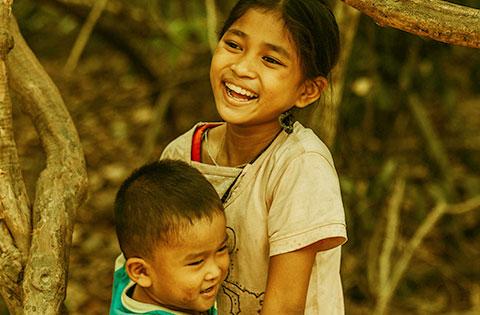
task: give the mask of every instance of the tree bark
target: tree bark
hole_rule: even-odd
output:
[[[59,314],[61,306],[65,298],[67,277],[69,251],[73,229],[75,212],[86,196],[87,178],[83,151],[75,128],[59,92],[23,39],[15,20],[10,15],[11,1],[3,0],[0,10],[0,199],[0,291],[11,314]],[[9,87],[16,95],[22,109],[31,119],[39,135],[46,154],[46,167],[38,178],[33,209],[29,204],[24,183],[22,178],[13,133]],[[10,51],[14,38],[15,47]]]
[[[27,258],[30,244],[30,212],[28,198],[21,174],[16,147],[13,135],[11,100],[8,91],[7,62],[7,55],[13,46],[13,39],[8,30],[11,11],[11,2],[3,1],[0,5],[0,285],[0,294],[4,297],[5,302],[11,313],[16,314],[22,311],[21,279],[23,266]]]
[[[450,44],[476,48],[480,48],[480,10],[439,0],[387,0],[383,1],[369,0],[342,0],[342,1],[374,19],[376,23],[382,26],[388,26],[414,34]]]

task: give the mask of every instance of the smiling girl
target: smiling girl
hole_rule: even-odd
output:
[[[184,159],[201,171],[214,186],[222,198],[227,219],[231,257],[228,275],[219,294],[219,314],[344,314],[340,269],[341,246],[346,240],[345,220],[338,179],[330,151],[313,132],[292,119],[289,111],[294,108],[304,108],[317,101],[327,85],[327,77],[338,58],[339,36],[335,18],[322,0],[240,0],[232,10],[220,33],[220,39],[212,59],[210,77],[216,108],[224,123],[200,123],[174,141],[163,151],[162,158]]]

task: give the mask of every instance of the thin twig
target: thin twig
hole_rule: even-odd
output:
[[[373,292],[377,291],[379,285],[378,258],[380,255],[380,249],[383,233],[383,224],[376,223],[374,231],[370,239],[367,250],[367,257],[366,261],[367,269],[367,281],[369,290]]]
[[[434,208],[427,216],[405,247],[401,256],[398,260],[393,269],[390,279],[380,293],[377,302],[375,309],[374,314],[379,315],[384,314],[391,299],[398,285],[409,265],[414,253],[420,245],[427,234],[432,230],[435,225],[444,214],[449,214],[456,215],[465,213],[469,211],[480,209],[480,196],[476,196],[466,201],[458,204],[448,205],[445,203],[441,203]]]
[[[391,280],[391,284],[390,286],[392,290],[397,286],[399,281],[403,275],[409,264],[414,252],[418,247],[421,243],[425,237],[433,228],[436,223],[443,215],[446,211],[447,205],[442,203],[436,206],[427,216],[415,233],[404,249],[403,254],[397,263],[393,270]]]
[[[76,40],[69,56],[65,65],[64,70],[68,74],[73,72],[77,65],[81,55],[87,43],[96,24],[107,4],[109,0],[97,0],[94,4]]]
[[[211,52],[213,53],[217,44],[217,19],[218,21],[215,0],[205,0],[206,11],[207,19],[207,37]]]
[[[462,203],[450,206],[447,210],[448,213],[453,215],[462,214],[470,211],[479,209],[480,207],[480,195],[475,197],[474,197]]]
[[[171,100],[175,94],[175,89],[163,90],[161,95],[155,103],[155,106],[153,118],[145,136],[143,147],[143,155],[146,161],[148,161],[154,149],[156,140],[164,129],[165,121],[165,116],[169,106]]]
[[[399,80],[400,88],[407,96],[407,104],[410,112],[426,144],[427,153],[434,163],[444,179],[449,193],[453,191],[453,178],[449,164],[448,153],[433,124],[418,95],[409,93],[409,90],[412,84],[412,80],[415,74],[415,71],[419,61],[419,42],[415,41],[409,52],[407,61],[402,69]]]
[[[391,262],[393,250],[397,241],[400,210],[405,191],[405,179],[402,177],[396,181],[392,195],[389,201],[389,205],[387,211],[387,219],[385,233],[385,238],[381,254],[379,260],[379,283],[378,287],[379,293],[387,284],[389,275],[391,271]]]
[[[435,224],[442,216],[446,211],[447,205],[443,203],[435,207],[427,216],[415,233],[411,240],[409,241],[400,258],[394,266],[390,280],[380,292],[375,309],[374,314],[378,315],[385,314],[386,309],[397,286],[404,273],[408,267],[414,252],[421,243],[429,231],[433,228]]]
[[[415,121],[419,128],[427,146],[427,151],[432,159],[434,161],[450,188],[452,184],[452,180],[451,167],[449,161],[448,154],[438,134],[420,100],[416,94],[409,95],[407,103]]]

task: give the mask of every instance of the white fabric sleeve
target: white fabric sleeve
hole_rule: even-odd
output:
[[[278,180],[274,186],[272,202],[269,210],[268,229],[270,244],[270,256],[290,252],[304,247],[323,239],[334,237],[340,237],[345,239],[339,245],[343,244],[346,240],[345,218],[338,179],[335,169],[321,154],[313,152],[303,154],[290,161],[284,169],[277,174],[273,174]]]

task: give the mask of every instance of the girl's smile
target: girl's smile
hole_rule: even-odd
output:
[[[258,98],[258,94],[242,87],[230,82],[224,82],[225,88],[227,95],[237,101],[243,102],[247,102]]]

